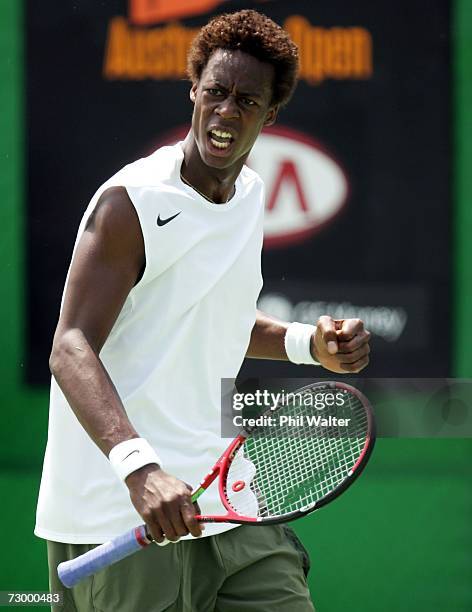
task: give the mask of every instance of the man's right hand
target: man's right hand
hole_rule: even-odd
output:
[[[191,498],[192,491],[190,486],[163,471],[157,464],[149,464],[128,475],[126,482],[129,489],[131,501],[136,509],[143,519],[156,542],[162,543],[165,538],[175,543],[181,537],[190,533],[195,537],[202,536],[202,526],[195,518],[197,506],[192,503]]]

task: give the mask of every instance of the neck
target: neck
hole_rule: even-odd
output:
[[[229,168],[217,169],[207,166],[201,159],[192,131],[190,131],[183,144],[184,158],[181,169],[181,175],[185,182],[189,184],[198,192],[206,198],[216,204],[224,204],[234,195],[234,185],[244,163],[244,159],[238,160],[238,163]]]

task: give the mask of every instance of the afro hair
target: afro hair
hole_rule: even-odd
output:
[[[239,50],[255,57],[261,61],[269,63],[273,66],[275,71],[271,104],[283,106],[288,102],[292,95],[296,85],[299,67],[298,48],[289,37],[288,33],[268,17],[256,11],[247,9],[237,12],[218,15],[202,28],[193,41],[188,55],[187,72],[190,79],[194,83],[198,82],[209,59],[215,50],[220,49]]]

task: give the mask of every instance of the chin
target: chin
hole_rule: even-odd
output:
[[[199,146],[199,150],[200,156],[204,164],[209,167],[221,169],[228,168],[232,166],[237,163],[240,158],[240,156],[235,155],[235,152],[229,152],[224,151],[218,152],[213,152],[209,150],[205,143],[201,146]]]
[[[211,168],[219,169],[223,169],[233,167],[237,160],[230,158],[216,158],[210,155],[206,156],[202,156],[202,160],[205,165]]]

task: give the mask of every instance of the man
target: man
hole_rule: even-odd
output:
[[[335,321],[322,316],[316,327],[282,322],[256,311],[256,302],[262,283],[260,268],[264,198],[262,180],[243,164],[262,128],[274,122],[279,108],[288,102],[295,85],[298,65],[297,49],[280,27],[259,13],[247,10],[214,18],[198,35],[189,54],[190,97],[194,105],[191,130],[184,141],[125,167],[100,188],[87,209],[79,229],[50,360],[52,378],[49,432],[35,533],[48,540],[51,588],[61,590],[56,571],[58,562],[74,557],[144,521],[156,541],[185,539],[176,546],[151,547],[103,571],[66,592],[65,610],[211,612],[277,611],[304,612],[313,609],[302,568],[302,556],[280,526],[254,528],[207,524],[203,537],[189,494],[228,443],[219,437],[220,379],[236,377],[244,357],[290,359],[297,363],[320,363],[332,372],[358,372],[368,364],[369,336],[360,320]],[[210,489],[202,503],[202,511],[217,514],[220,507],[217,492]]]

